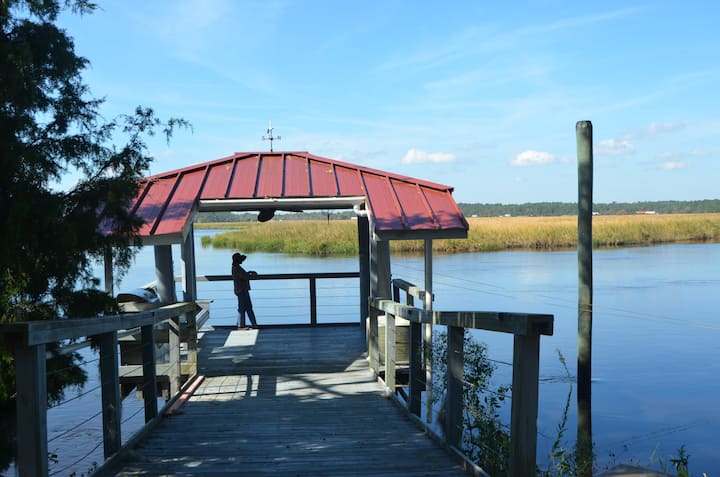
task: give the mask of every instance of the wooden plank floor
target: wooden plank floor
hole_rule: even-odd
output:
[[[279,475],[292,476],[467,476],[458,463],[424,434],[390,401],[384,397],[365,360],[363,332],[357,325],[313,328],[269,328],[241,331],[226,328],[206,331],[200,341],[199,364],[205,380],[192,397],[177,414],[164,419],[122,462],[101,475],[222,475],[245,476]]]

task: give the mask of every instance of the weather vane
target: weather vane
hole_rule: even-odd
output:
[[[270,152],[273,152],[273,141],[276,140],[281,140],[281,136],[273,136],[273,131],[272,122],[270,119],[269,124],[267,131],[268,136],[264,136],[263,135],[262,140],[269,140],[270,142]]]

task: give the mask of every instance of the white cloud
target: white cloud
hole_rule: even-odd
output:
[[[656,153],[656,158],[671,161],[677,160],[688,157],[699,158],[708,157],[711,155],[710,151],[697,149],[694,149],[688,152],[676,152],[668,151],[660,152]]]
[[[613,156],[631,154],[635,153],[636,149],[635,145],[631,143],[628,136],[618,139],[607,139],[597,142],[594,147],[594,153],[598,155],[611,155]]]
[[[551,153],[531,150],[527,150],[517,155],[512,159],[510,161],[510,165],[518,167],[544,165],[553,163],[559,160],[556,156]]]
[[[682,122],[667,122],[663,123],[651,123],[650,126],[642,130],[639,135],[642,137],[653,137],[659,134],[676,131],[684,128],[685,124]]]
[[[456,160],[456,155],[449,153],[430,153],[414,148],[410,148],[402,160],[403,164],[439,163],[452,162]]]
[[[664,163],[661,167],[665,170],[685,169],[689,167],[689,163],[681,161],[669,161]]]
[[[689,156],[694,157],[707,157],[711,156],[711,152],[710,151],[697,149],[694,149],[689,152]]]

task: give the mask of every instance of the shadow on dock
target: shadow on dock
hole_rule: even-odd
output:
[[[205,379],[189,401],[178,411],[164,420],[117,464],[97,475],[232,475],[353,476],[421,475],[426,476],[467,475],[460,465],[421,431],[385,397],[365,359],[364,330],[357,325],[313,328],[262,328],[258,330],[206,329],[200,339],[199,368]]]

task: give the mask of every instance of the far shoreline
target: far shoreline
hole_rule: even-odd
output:
[[[202,238],[202,245],[253,252],[283,253],[312,256],[345,256],[357,254],[357,229],[355,220],[282,220],[277,216],[270,222],[196,222],[195,229],[231,229],[215,236]],[[558,251],[574,249],[577,245],[577,216],[558,216],[526,217],[471,217],[467,219],[470,227],[467,239],[442,239],[433,241],[433,252],[446,254],[506,251]],[[720,213],[696,213],[690,214],[593,215],[593,248],[639,247],[666,244],[720,243]],[[425,248],[423,242],[416,240],[391,241],[391,250],[395,253],[421,254]]]

